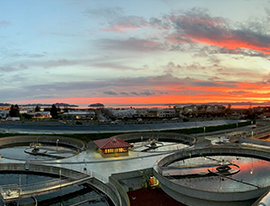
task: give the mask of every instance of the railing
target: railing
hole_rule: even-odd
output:
[[[60,145],[66,145],[70,146],[79,150],[84,150],[86,145],[85,144],[84,142],[76,139],[66,137],[58,136],[16,136],[12,137],[2,138],[0,140],[0,146],[6,145],[9,144],[28,143],[45,143],[56,144],[57,139],[59,144]]]
[[[4,191],[11,190],[18,190],[19,189],[19,185],[15,184],[9,184],[7,185],[1,185],[0,188],[0,192],[3,193]]]
[[[21,190],[22,191],[26,192],[27,191],[31,191],[35,192],[36,191],[44,188],[48,188],[54,186],[60,185],[71,181],[67,181],[67,179],[59,179],[57,180],[52,180],[44,181],[32,184],[23,185],[19,185],[19,186]]]
[[[5,185],[0,186],[0,189],[1,195],[4,201],[11,201],[14,199],[18,199],[21,197],[28,197],[33,196],[39,194],[49,193],[55,190],[57,190],[63,187],[65,187],[80,183],[84,181],[88,181],[91,177],[83,177],[85,178],[74,180],[68,179],[68,178],[56,180],[51,180],[35,183],[34,184],[20,185],[15,184]],[[9,194],[14,192],[18,195],[11,197]]]
[[[46,181],[45,183],[49,188],[49,184],[52,189],[53,184],[58,182],[59,184],[56,184],[55,187],[60,186],[60,182],[62,187],[66,185],[63,184],[67,184],[69,180],[73,180],[73,182],[80,181],[81,179],[85,179],[87,183],[92,185],[93,187],[98,189],[108,196],[111,199],[115,206],[123,206],[120,194],[115,186],[109,183],[108,179],[104,177],[98,173],[90,171],[79,172],[71,169],[43,165],[33,164],[25,163],[27,164],[15,163],[11,163],[7,164],[0,164],[0,170],[5,171],[25,171],[25,167],[29,172],[39,172],[57,175],[63,179],[61,183],[59,177],[59,180]],[[24,186],[14,185],[8,185],[0,187],[0,191],[5,191],[13,189],[16,190],[23,189]],[[38,190],[39,186],[37,186],[42,184],[44,187],[44,182],[31,185],[32,189]],[[65,179],[62,178],[65,177]]]

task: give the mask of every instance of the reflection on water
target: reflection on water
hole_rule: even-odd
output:
[[[170,172],[170,170],[166,171],[171,174],[172,181],[182,185],[203,190],[216,191],[229,192],[240,191],[244,191],[257,189],[257,187],[265,187],[270,185],[270,162],[256,158],[236,156],[208,156],[206,157],[200,157],[192,158],[175,162],[169,165],[168,168],[173,168]],[[212,171],[217,172],[216,167],[224,162],[234,164],[238,166],[240,170],[239,172],[230,175],[226,174],[216,175],[205,175]],[[182,175],[187,174],[194,174],[184,177],[186,178],[173,178],[174,173],[178,173]]]
[[[61,203],[63,206],[70,205],[88,200],[93,200],[91,201],[80,204],[80,206],[88,205],[95,206],[110,206],[114,205],[98,191],[88,185],[84,184],[85,185],[77,185],[62,189],[52,193],[38,196],[34,197],[37,199],[39,206],[48,206],[46,205],[55,206],[59,206]],[[32,174],[4,173],[0,173],[0,185],[15,184],[21,185],[25,185],[57,179],[56,177],[52,177]],[[31,198],[24,198],[19,201],[19,205],[34,205],[34,200]],[[0,206],[4,206],[3,201],[0,201]],[[15,206],[18,203],[14,203]]]

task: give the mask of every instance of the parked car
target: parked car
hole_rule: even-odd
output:
[[[78,125],[83,125],[83,123],[79,121],[76,121],[75,124]]]

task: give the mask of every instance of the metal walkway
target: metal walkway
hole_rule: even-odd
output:
[[[4,185],[0,186],[0,191],[1,197],[4,202],[9,202],[21,199],[22,198],[31,197],[43,194],[50,193],[56,190],[66,187],[78,184],[81,184],[91,179],[93,177],[89,176],[84,177],[75,180],[69,179],[64,179],[54,180],[36,183],[37,184],[20,185],[14,184],[8,185]]]

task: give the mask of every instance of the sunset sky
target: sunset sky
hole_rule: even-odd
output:
[[[204,103],[215,102],[225,104],[240,102],[247,102],[267,104],[270,99],[270,6],[269,0],[124,0],[12,0],[8,1],[0,0],[0,50],[1,54],[0,75],[1,82],[0,91],[0,102],[23,104],[30,103],[52,103],[61,102],[86,106],[90,104],[99,102],[109,106],[118,105],[125,105],[134,106],[140,104],[171,104]]]

